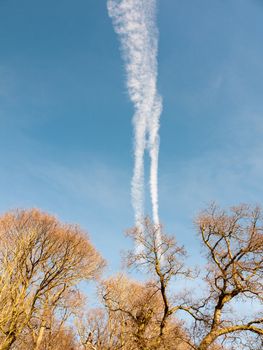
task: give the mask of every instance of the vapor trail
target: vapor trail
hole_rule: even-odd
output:
[[[132,201],[135,214],[135,222],[139,227],[144,216],[144,157],[145,149],[149,151],[151,163],[150,170],[150,191],[152,207],[153,222],[159,224],[158,203],[158,164],[159,142],[159,121],[162,108],[162,101],[158,94],[156,85],[157,81],[157,63],[158,33],[155,22],[156,0],[108,0],[108,10],[109,14],[112,19],[114,28],[120,38],[123,56],[126,64],[127,80],[127,85],[130,98],[134,105],[135,111],[133,119],[134,131],[134,170],[131,189]]]

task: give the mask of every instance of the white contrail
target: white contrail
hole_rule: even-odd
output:
[[[131,191],[132,195],[132,202],[135,213],[135,221],[136,225],[140,226],[144,217],[144,154],[146,149],[148,149],[151,161],[150,176],[150,192],[151,196],[153,220],[155,224],[159,224],[158,203],[158,175],[159,131],[159,121],[162,108],[162,102],[157,90],[157,61],[158,33],[155,22],[156,0],[108,0],[108,8],[109,14],[113,21],[114,29],[120,38],[123,55],[126,63],[127,81],[128,91],[135,108],[135,113],[133,118],[134,130],[134,154],[135,160]]]

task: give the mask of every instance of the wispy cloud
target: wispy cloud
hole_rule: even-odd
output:
[[[144,215],[144,153],[148,148],[151,161],[150,170],[150,189],[153,217],[154,222],[159,223],[158,204],[158,180],[159,126],[159,120],[162,109],[162,102],[157,90],[157,58],[158,36],[155,20],[155,14],[156,0],[108,0],[108,6],[109,14],[113,21],[114,28],[116,32],[120,37],[124,59],[126,63],[127,81],[128,92],[135,108],[135,113],[133,118],[134,130],[134,156],[135,160],[134,169],[134,173],[132,181],[132,203],[134,208],[136,225],[140,225],[142,219]]]

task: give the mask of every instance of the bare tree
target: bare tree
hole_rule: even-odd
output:
[[[129,349],[146,349],[154,334],[152,327],[157,325],[153,321],[156,317],[159,299],[156,290],[156,289],[149,285],[145,285],[131,280],[123,275],[119,275],[119,276],[111,278],[103,283],[102,294],[105,305],[112,323],[114,323],[117,327],[115,334],[118,332],[119,346],[120,348]]]
[[[158,334],[159,347],[164,335],[168,320],[179,310],[183,310],[185,309],[190,312],[189,308],[182,304],[179,305],[172,302],[172,298],[169,292],[171,289],[171,282],[175,282],[178,277],[188,278],[192,276],[191,270],[185,267],[185,257],[186,253],[184,248],[178,245],[174,237],[166,235],[163,231],[162,225],[153,224],[149,218],[146,218],[143,223],[142,228],[133,228],[127,231],[127,236],[133,239],[137,248],[137,249],[129,251],[126,257],[126,261],[129,268],[135,268],[136,270],[149,273],[154,282],[154,287],[160,296],[162,307],[160,313],[161,314],[160,318]]]
[[[188,336],[184,333],[183,339],[191,348],[201,350],[213,349],[226,347],[231,342],[232,349],[235,344],[241,344],[247,338],[247,332],[255,335],[251,341],[260,343],[263,332],[262,327],[263,317],[262,313],[238,320],[239,319],[229,312],[229,307],[233,305],[233,301],[245,302],[246,300],[261,303],[263,290],[262,281],[262,252],[263,248],[262,231],[262,214],[259,208],[250,208],[244,205],[232,208],[230,215],[213,205],[209,209],[203,212],[196,221],[201,238],[207,253],[208,263],[204,270],[208,271],[205,280],[209,287],[208,293],[199,300],[195,301],[186,294],[172,297],[170,293],[176,277],[181,276],[185,279],[191,275],[189,270],[185,268],[183,260],[185,253],[183,248],[178,247],[174,239],[164,234],[162,226],[152,224],[150,220],[146,219],[143,225],[143,231],[136,228],[128,231],[128,236],[132,237],[139,249],[128,253],[128,266],[150,273],[161,296],[163,302],[162,317],[159,326],[159,337],[160,345],[169,318],[180,310],[191,316],[194,320],[194,325],[189,329]],[[237,342],[242,338],[242,342]],[[242,347],[237,345],[237,349]]]
[[[196,221],[201,238],[207,253],[208,265],[205,280],[208,285],[208,295],[204,297],[200,307],[195,315],[197,323],[198,321],[201,340],[198,346],[198,350],[207,350],[209,346],[219,339],[223,342],[232,341],[232,346],[237,343],[237,349],[241,348],[240,340],[244,339],[244,334],[250,333],[262,338],[263,334],[263,316],[262,312],[255,315],[252,314],[240,320],[229,313],[228,306],[232,306],[234,301],[245,302],[249,299],[262,305],[263,289],[262,281],[263,263],[262,255],[263,251],[263,228],[262,213],[259,207],[253,208],[243,205],[231,208],[230,213],[220,209],[214,203],[208,209],[201,213]]]
[[[83,312],[78,312],[75,316],[74,322],[79,341],[81,345],[81,349],[86,350],[104,350],[117,349],[118,347],[117,345],[118,341],[116,338],[118,328],[117,324],[113,324],[113,320],[109,321],[108,313],[106,308],[97,308],[89,309],[87,308],[81,311]]]
[[[150,275],[150,280],[145,282],[137,282],[121,274],[107,279],[101,282],[99,292],[104,308],[85,311],[77,287],[78,281],[96,279],[104,265],[104,261],[91,244],[85,234],[78,226],[61,224],[58,220],[37,210],[12,212],[0,217],[0,350],[24,349],[33,350],[60,350],[64,349],[103,350],[238,350],[242,349],[257,350],[262,349],[263,339],[263,315],[260,311],[242,316],[235,310],[236,306],[249,302],[260,309],[263,299],[262,273],[263,269],[263,221],[261,208],[251,208],[245,205],[232,208],[227,212],[212,204],[208,209],[202,212],[197,219],[196,224],[207,259],[207,264],[203,269],[204,280],[207,286],[202,296],[194,301],[192,296],[184,292],[176,294],[174,287],[179,279],[198,277],[185,267],[185,250],[176,243],[175,238],[165,235],[162,225],[155,225],[147,217],[139,230],[135,227],[126,233],[135,242],[137,249],[127,252],[125,259],[127,266]],[[178,311],[184,311],[194,321],[189,328],[180,320]],[[67,320],[73,313],[75,317],[75,334],[67,325]]]
[[[39,331],[35,349],[39,348],[46,326],[47,315],[61,300],[72,287],[82,280],[88,280],[96,278],[104,265],[104,261],[88,240],[87,236],[78,226],[62,224],[54,217],[34,209],[29,211],[21,210],[8,213],[0,218],[0,303],[1,307],[0,314],[0,350],[8,350],[25,328],[30,326],[32,319],[43,316],[39,321]]]
[[[68,319],[81,310],[84,304],[84,296],[80,293],[78,289],[71,287],[64,291],[63,295],[59,295],[59,298],[55,297],[54,300],[52,293],[46,293],[43,298],[43,304],[41,308],[36,308],[36,309],[30,321],[27,326],[27,343],[29,342],[33,344],[33,349],[38,350],[43,348],[43,341],[45,344],[45,349],[53,349],[56,342],[60,343],[59,337],[63,334],[68,333],[67,328],[67,323]]]
[[[60,321],[52,324],[52,329],[48,329],[43,335],[41,343],[38,348],[40,350],[80,350],[74,331],[66,325],[61,326]],[[35,350],[35,345],[32,339],[32,335],[30,332],[28,333],[24,330],[10,348],[13,350]]]
[[[185,335],[183,329],[175,319],[171,316],[166,320],[165,327],[160,337],[160,326],[163,321],[163,309],[164,309],[162,297],[160,291],[156,286],[155,282],[151,281],[143,283],[136,282],[123,275],[118,275],[103,282],[102,294],[105,305],[108,310],[109,322],[115,325],[115,338],[119,342],[113,348],[119,349],[150,350],[157,349],[177,350],[187,349],[186,343],[182,340]]]

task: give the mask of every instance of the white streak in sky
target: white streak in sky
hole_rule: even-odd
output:
[[[135,111],[133,119],[134,129],[134,156],[135,160],[131,191],[132,195],[132,202],[135,213],[135,222],[139,227],[144,217],[144,155],[146,148],[149,152],[151,162],[150,171],[150,192],[151,196],[153,220],[155,224],[159,224],[158,205],[158,164],[159,142],[159,121],[162,108],[162,102],[157,90],[157,63],[158,33],[155,22],[156,4],[156,0],[108,0],[108,10],[109,14],[112,19],[115,31],[119,35],[123,54],[126,65],[127,79],[127,85],[130,98],[134,105]]]

